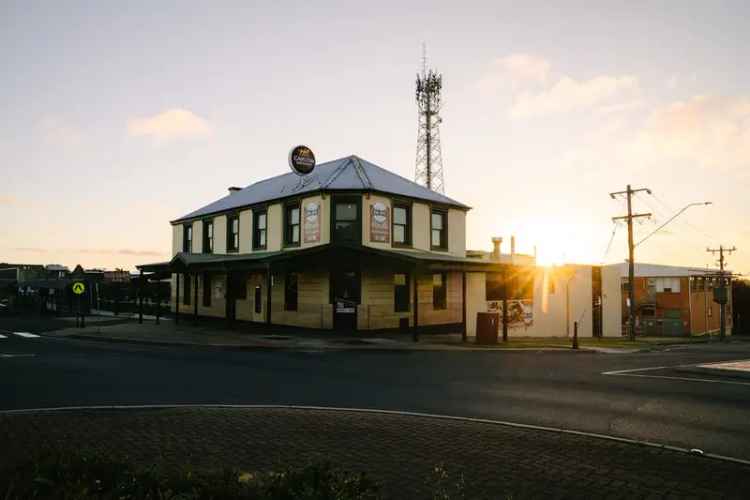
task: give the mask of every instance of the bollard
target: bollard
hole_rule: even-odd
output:
[[[577,349],[579,348],[578,341],[578,323],[576,320],[574,323],[574,331],[572,347],[573,349]]]

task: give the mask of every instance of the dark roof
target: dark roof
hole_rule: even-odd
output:
[[[267,202],[299,194],[338,190],[373,191],[398,195],[453,206],[468,210],[470,207],[358,157],[352,155],[317,165],[312,175],[302,178],[291,172],[257,182],[179,218],[171,222],[177,222],[202,216]]]

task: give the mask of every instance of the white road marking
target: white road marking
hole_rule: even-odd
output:
[[[20,336],[26,338],[37,338],[40,336],[38,335],[27,332],[11,332],[15,335]]]
[[[618,370],[602,372],[602,375],[623,376],[672,380],[690,381],[694,382],[715,383],[735,385],[750,386],[750,382],[745,382],[728,380],[700,378],[694,377],[686,377],[659,375],[647,375],[636,373],[639,372],[691,367],[698,366],[695,364],[682,364],[684,365],[650,367],[634,369]]]
[[[7,337],[7,336],[0,334],[0,339],[6,339]]]
[[[34,354],[8,354],[0,353],[0,359],[14,358],[19,357],[33,357],[36,355]]]

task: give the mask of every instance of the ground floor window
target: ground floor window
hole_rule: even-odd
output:
[[[209,273],[204,273],[203,278],[203,307],[211,307],[211,287],[212,285],[211,281],[211,277]]]
[[[394,274],[394,312],[405,312],[409,311],[409,275],[404,273]]]
[[[184,275],[183,284],[183,305],[190,305],[191,287],[191,277],[188,275]]]
[[[285,284],[285,302],[284,306],[286,311],[297,311],[298,307],[298,273],[291,272],[286,275]]]
[[[447,273],[436,273],[432,275],[433,287],[433,309],[436,310],[447,309]]]
[[[254,309],[255,313],[260,314],[262,306],[261,302],[262,292],[261,286],[257,285],[254,290]]]

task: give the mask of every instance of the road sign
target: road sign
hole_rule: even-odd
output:
[[[85,291],[85,284],[82,282],[74,282],[72,286],[72,290],[74,294],[79,295],[83,294]]]

